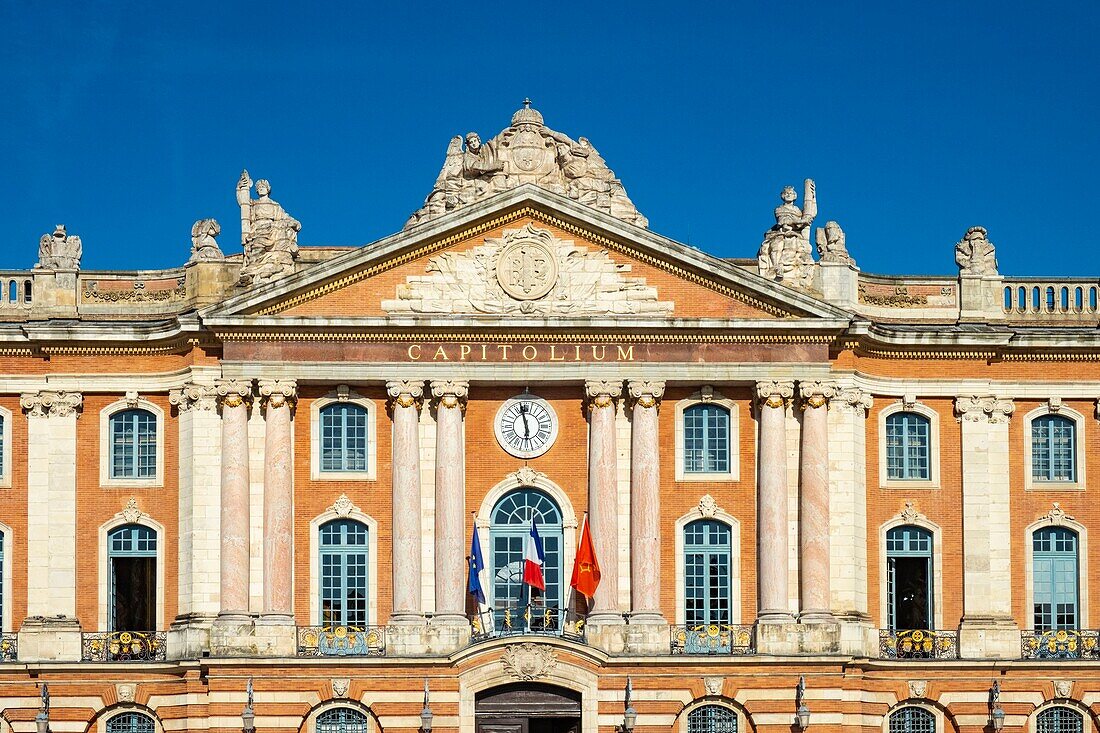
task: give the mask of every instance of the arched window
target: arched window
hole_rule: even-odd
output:
[[[529,586],[523,584],[524,549],[534,521],[543,544],[545,559],[543,571],[546,585],[545,604],[551,607],[563,608],[562,566],[563,527],[561,511],[555,502],[544,492],[533,488],[521,488],[505,495],[495,506],[491,515],[490,540],[490,568],[492,573],[491,602],[494,609],[502,609],[540,602],[538,598],[528,598]]]
[[[1084,723],[1082,716],[1079,712],[1067,707],[1056,706],[1047,708],[1038,714],[1036,721],[1036,733],[1083,733]]]
[[[146,714],[135,712],[125,712],[109,719],[106,724],[106,733],[155,733],[155,724],[152,718]]]
[[[325,523],[319,528],[320,606],[320,621],[323,626],[342,626],[361,628],[368,626],[368,527],[362,523],[351,519],[339,519]]]
[[[157,596],[156,575],[157,537],[154,529],[142,525],[128,524],[111,530],[108,535],[109,590],[108,595],[108,631],[152,631],[156,629],[156,602]]]
[[[730,469],[730,413],[726,408],[713,404],[698,404],[683,410],[684,458],[684,473],[728,473]]]
[[[688,715],[688,733],[737,733],[737,717],[734,711],[726,707],[718,705],[705,705],[691,711]]]
[[[155,478],[157,465],[157,417],[152,412],[142,409],[127,409],[111,415],[109,424],[110,444],[110,479]]]
[[[1059,527],[1050,527],[1035,531],[1032,537],[1033,563],[1033,622],[1035,631],[1045,631],[1059,629],[1077,629],[1079,624],[1078,561],[1078,535],[1070,529]]]
[[[887,478],[891,480],[931,480],[930,444],[930,422],[927,417],[913,412],[898,412],[889,415],[886,419]]]
[[[928,710],[913,706],[899,708],[889,716],[889,733],[935,733],[936,729],[935,716]]]
[[[932,569],[933,545],[931,532],[919,527],[907,525],[890,529],[886,536],[887,576],[887,627],[892,630],[919,629],[932,629],[933,613]]]
[[[366,716],[357,710],[343,707],[329,709],[322,712],[317,716],[315,726],[315,733],[368,733],[368,721]]]
[[[717,624],[729,624],[731,620],[731,596],[730,591],[732,552],[730,527],[722,522],[710,519],[693,521],[684,527],[685,577],[685,623],[690,626]]]
[[[1055,415],[1045,415],[1036,418],[1031,422],[1032,438],[1032,479],[1037,482],[1076,482],[1076,425],[1074,421],[1066,417]]]
[[[320,412],[320,471],[325,472],[364,472],[368,470],[368,413],[366,408],[358,404],[347,402],[338,402],[324,406]]]

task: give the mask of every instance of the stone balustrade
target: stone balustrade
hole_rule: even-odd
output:
[[[1100,323],[1100,280],[1085,278],[1063,278],[1058,280],[1033,278],[1005,278],[1004,283],[1004,311],[1010,321],[1095,325]]]

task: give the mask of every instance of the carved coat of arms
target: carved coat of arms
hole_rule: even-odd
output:
[[[508,647],[501,660],[504,671],[519,681],[531,681],[547,676],[556,665],[555,651],[549,646],[531,643],[520,643]]]

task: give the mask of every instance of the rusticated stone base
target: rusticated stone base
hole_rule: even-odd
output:
[[[61,661],[78,661],[82,659],[81,635],[82,629],[77,619],[63,616],[49,617],[36,616],[25,619],[18,633],[18,659],[22,662]]]
[[[464,616],[434,617],[425,629],[425,643],[428,655],[439,656],[446,656],[466,647],[470,644],[471,630],[469,622]]]
[[[833,655],[841,653],[841,625],[836,622],[808,624],[788,623],[758,623],[756,629],[756,652],[761,655]]]
[[[405,622],[390,625],[386,627],[386,652],[388,656],[427,656],[432,654],[429,642],[429,627],[426,620],[422,619],[415,623]],[[440,644],[445,643],[444,639],[440,638]]]
[[[627,652],[627,626],[622,616],[611,614],[600,614],[588,617],[585,629],[585,639],[589,645],[598,648],[611,655],[621,655]]]
[[[197,659],[207,653],[210,647],[210,630],[215,617],[203,615],[189,615],[179,617],[173,622],[167,634],[167,656],[168,660]]]
[[[875,658],[879,657],[879,648],[878,629],[873,626],[869,620],[863,619],[856,620],[840,619],[840,653],[847,656]]]
[[[294,657],[297,652],[296,628],[293,624],[277,623],[263,623],[262,619],[217,618],[210,627],[209,637],[210,655],[216,657]]]
[[[654,616],[629,618],[626,628],[626,642],[625,653],[632,655],[639,655],[668,654],[670,650],[670,626],[662,617]]]
[[[958,631],[959,656],[964,659],[1019,659],[1021,652],[1021,637],[1019,628],[1011,619],[993,618],[972,618],[963,620]]]

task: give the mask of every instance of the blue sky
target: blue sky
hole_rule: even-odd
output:
[[[473,130],[496,135],[527,95],[555,130],[589,138],[614,169],[655,231],[720,256],[754,257],[783,185],[815,178],[821,219],[839,220],[861,268],[872,273],[954,273],[953,245],[970,225],[986,225],[1007,275],[1100,275],[1096,182],[1100,168],[1100,3],[1090,0],[1062,2],[808,3],[397,3],[317,7],[279,3],[52,3],[0,0],[0,26],[10,30],[0,51],[0,211],[3,223],[0,268],[30,267],[36,258],[38,237],[61,221],[84,239],[84,268],[159,268],[185,262],[194,219],[213,216],[223,224],[222,249],[240,250],[234,185],[242,168],[272,181],[274,198],[302,223],[301,244],[364,244],[397,230],[428,194],[451,136]]]

